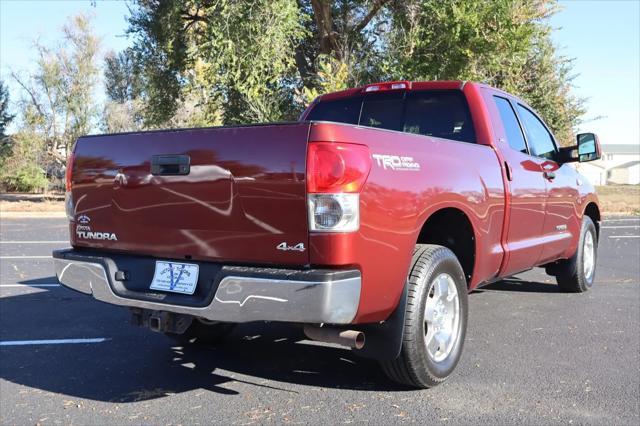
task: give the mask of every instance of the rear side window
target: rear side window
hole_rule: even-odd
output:
[[[372,93],[362,97],[324,101],[320,101],[312,110],[307,118],[308,120],[331,121],[399,131],[455,140],[465,142],[475,143],[475,134],[470,112],[464,95],[461,91],[447,90],[435,91],[397,92]],[[354,115],[357,109],[359,116]]]
[[[327,121],[339,122],[353,124],[358,124],[362,102],[362,97],[351,97],[349,98],[340,99],[329,101],[321,101],[315,105],[306,120]]]
[[[407,132],[466,142],[475,142],[475,133],[469,109],[463,93],[456,91],[440,92],[411,92],[407,94],[404,131]]]
[[[532,155],[543,158],[552,159],[555,155],[556,148],[551,135],[539,118],[534,113],[519,104],[517,106],[519,114],[522,119]]]
[[[505,130],[508,143],[511,148],[526,154],[528,152],[523,134],[514,111],[509,101],[503,97],[494,96],[494,100],[499,112]]]
[[[362,106],[362,113],[360,119],[359,124],[363,126],[379,128],[390,130],[402,131],[403,127],[404,92],[388,92],[386,93],[379,93],[367,95]]]

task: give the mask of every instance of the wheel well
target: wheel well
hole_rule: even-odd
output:
[[[600,225],[601,216],[598,207],[595,203],[591,202],[587,206],[585,210],[584,215],[590,217],[594,224],[596,228],[596,232],[598,237],[599,237]]]
[[[472,225],[464,212],[455,208],[446,208],[436,212],[430,216],[421,229],[418,239],[417,244],[434,244],[444,246],[450,249],[457,257],[464,271],[468,283],[470,282],[475,262],[475,238]]]

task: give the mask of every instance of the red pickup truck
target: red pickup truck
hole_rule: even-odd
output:
[[[580,134],[574,147],[560,148],[550,130],[529,105],[514,96],[486,85],[459,81],[421,82],[398,81],[371,85],[320,96],[305,111],[298,122],[127,133],[81,137],[76,143],[67,170],[67,204],[72,248],[53,252],[59,282],[106,303],[129,307],[136,323],[185,341],[216,342],[229,332],[234,324],[255,321],[277,321],[301,324],[308,338],[346,345],[362,356],[377,359],[391,379],[416,387],[432,387],[448,377],[460,359],[467,326],[469,290],[537,266],[545,267],[564,291],[586,292],[594,282],[600,213],[594,188],[568,162],[596,160],[601,154],[595,134]]]

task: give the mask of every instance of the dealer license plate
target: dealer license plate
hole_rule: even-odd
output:
[[[149,289],[180,293],[185,294],[193,294],[197,285],[199,268],[197,264],[190,264],[162,261],[156,261],[154,277]]]

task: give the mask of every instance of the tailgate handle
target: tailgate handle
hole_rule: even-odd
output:
[[[190,157],[187,155],[153,155],[151,163],[151,173],[154,175],[187,175],[190,171]]]

